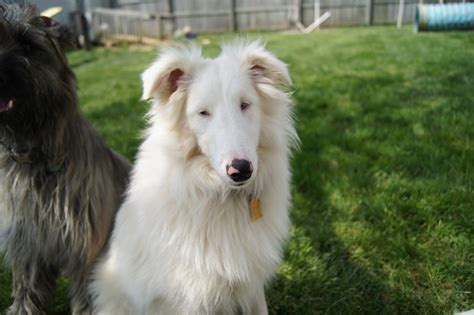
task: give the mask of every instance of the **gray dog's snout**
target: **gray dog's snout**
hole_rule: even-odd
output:
[[[232,160],[231,164],[226,166],[226,171],[228,176],[235,182],[242,182],[248,180],[251,176],[253,171],[253,167],[251,162],[247,160],[243,159],[238,159],[236,158]]]

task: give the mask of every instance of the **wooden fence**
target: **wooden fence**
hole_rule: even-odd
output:
[[[396,24],[400,0],[262,0],[258,1],[248,0],[145,0],[141,1],[131,0],[114,0],[114,8],[97,8],[92,13],[92,25],[95,35],[103,39],[116,37],[126,39],[161,38],[171,36],[175,31],[189,25],[194,32],[227,32],[257,30],[277,30],[294,28],[297,19],[305,25],[309,25],[314,21],[315,9],[322,14],[328,10],[332,16],[321,26]],[[421,1],[417,0],[406,0],[403,11],[404,21],[409,22],[413,21],[416,5]],[[437,0],[424,0],[423,3],[437,3]]]
[[[115,40],[134,41],[142,41],[146,38],[163,38],[161,21],[156,15],[144,12],[118,9],[101,8],[97,8],[92,11],[92,21],[91,25],[94,33],[95,38],[101,41]]]

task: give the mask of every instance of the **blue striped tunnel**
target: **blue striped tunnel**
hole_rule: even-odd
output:
[[[421,4],[417,6],[415,17],[415,22],[414,26],[415,32],[422,31],[441,31],[464,30],[474,30],[474,3],[453,3],[449,4]]]

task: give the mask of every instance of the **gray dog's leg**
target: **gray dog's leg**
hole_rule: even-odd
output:
[[[74,315],[89,315],[93,314],[93,306],[91,297],[88,291],[88,278],[89,274],[88,272],[84,272],[78,277],[71,278],[70,286],[71,304],[71,313]]]
[[[9,315],[29,315],[46,314],[46,306],[52,295],[56,285],[56,280],[58,276],[58,271],[54,268],[38,265],[32,266],[28,264],[16,264],[14,260],[13,265],[13,295],[15,299],[13,303],[6,313]]]

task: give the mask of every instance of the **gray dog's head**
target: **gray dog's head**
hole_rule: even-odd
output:
[[[67,63],[64,51],[72,42],[72,36],[68,30],[51,19],[39,15],[36,7],[30,4],[13,4],[0,0],[0,141],[5,145],[23,151],[27,151],[38,145],[43,130],[54,127],[59,119],[63,119],[67,112],[71,111],[71,107],[76,105],[75,78]]]

